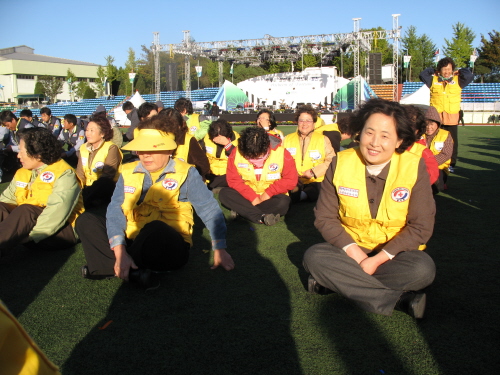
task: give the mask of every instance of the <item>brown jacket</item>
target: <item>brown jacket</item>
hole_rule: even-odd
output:
[[[420,244],[425,244],[432,235],[434,225],[435,209],[435,204],[424,159],[420,159],[417,181],[412,189],[406,224],[403,230],[382,248],[393,256],[402,251],[417,250]],[[321,185],[321,192],[314,210],[316,218],[315,225],[326,241],[335,246],[341,248],[355,242],[342,226],[338,215],[339,203],[337,192],[333,184],[333,176],[335,172],[338,158],[334,157]],[[366,171],[367,191],[372,219],[376,217],[391,163],[388,163],[378,176],[371,176]],[[371,252],[367,249],[363,249],[366,253]]]

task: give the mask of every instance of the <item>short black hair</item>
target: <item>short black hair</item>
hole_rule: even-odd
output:
[[[24,140],[26,149],[28,156],[39,159],[44,163],[48,165],[53,164],[61,158],[61,146],[50,130],[40,127],[35,127],[33,128],[27,128],[19,132],[20,139]]]
[[[305,113],[307,113],[311,115],[314,123],[316,123],[318,116],[317,112],[312,106],[308,105],[305,105],[298,108],[295,113],[295,122],[299,123],[298,122],[298,120],[300,116],[300,114]]]
[[[51,114],[51,109],[48,107],[44,107],[40,110],[40,114],[46,114],[50,116]]]
[[[210,140],[213,140],[216,136],[221,135],[227,138],[231,139],[234,134],[231,125],[224,119],[219,119],[217,120],[212,122],[209,128],[208,133]]]
[[[70,123],[76,125],[77,123],[77,119],[75,115],[71,114],[66,114],[64,117],[64,119],[68,121]]]
[[[238,150],[242,156],[246,159],[254,159],[262,156],[267,153],[270,145],[270,140],[268,135],[264,129],[260,127],[251,126],[246,128],[240,133],[240,137],[238,141]]]
[[[420,139],[422,135],[426,130],[426,119],[423,111],[419,108],[413,105],[403,105],[404,108],[407,114],[408,119],[410,120],[410,124],[412,128],[412,130],[416,135],[416,139]]]
[[[23,109],[20,113],[20,117],[33,117],[32,111],[28,109]]]
[[[401,145],[395,151],[400,154],[402,153],[415,142],[415,135],[412,129],[411,123],[403,106],[396,102],[375,98],[367,101],[363,104],[354,112],[350,126],[351,134],[355,134],[355,141],[359,141],[361,132],[364,127],[366,122],[371,115],[378,113],[392,117],[394,120],[398,139],[402,140]]]
[[[144,102],[144,103],[140,105],[137,112],[140,119],[145,119],[149,117],[149,115],[153,110],[158,111],[158,106],[154,103],[148,102]]]
[[[444,67],[448,66],[450,63],[452,66],[452,70],[455,71],[456,65],[454,61],[451,57],[446,57],[440,60],[439,61],[437,65],[436,70],[439,71]]]
[[[192,103],[189,99],[182,97],[177,100],[174,105],[174,108],[180,112],[183,112],[185,109],[189,115],[193,114],[193,108]]]
[[[128,101],[127,101],[123,103],[122,108],[123,111],[129,110],[133,110],[135,107],[132,102]]]
[[[272,111],[271,111],[267,109],[263,109],[259,111],[257,115],[257,120],[263,112],[269,114],[270,122],[270,130],[273,130],[277,125],[275,117]]]
[[[165,133],[170,133],[174,134],[176,143],[179,145],[183,145],[185,142],[185,136],[188,131],[187,126],[181,114],[176,109],[172,108],[168,108],[163,110],[157,115],[150,118],[142,119],[137,129],[155,129],[161,131]]]
[[[9,110],[3,110],[0,114],[0,125],[2,125],[6,122],[7,122],[11,123],[14,118],[17,122],[17,118],[13,112]]]
[[[341,119],[339,119],[337,123],[338,127],[338,128],[341,134],[353,135],[352,134],[350,128],[350,123],[352,118],[352,114],[346,114],[348,115],[344,115]]]

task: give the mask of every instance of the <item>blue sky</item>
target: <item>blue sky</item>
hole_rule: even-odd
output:
[[[265,33],[279,37],[353,32],[353,18],[361,17],[360,28],[370,28],[380,26],[387,30],[392,28],[392,14],[400,13],[399,24],[402,28],[402,36],[410,25],[416,26],[418,34],[426,33],[438,47],[444,46],[444,38],[452,39],[452,25],[462,22],[476,33],[475,47],[480,46],[480,35],[495,30],[500,31],[500,0],[455,1],[441,2],[425,0],[409,1],[370,1],[366,0],[348,1],[327,0],[305,1],[220,1],[216,2],[195,0],[187,1],[158,1],[146,2],[134,0],[110,1],[36,0],[10,1],[1,0],[2,30],[0,34],[0,48],[23,45],[35,48],[35,53],[45,55],[101,64],[105,64],[105,55],[115,56],[115,65],[122,66],[126,60],[128,48],[132,47],[139,56],[141,44],[151,45],[154,31],[159,31],[161,44],[180,43],[183,37],[182,30],[190,30],[193,38],[198,42],[264,38]]]

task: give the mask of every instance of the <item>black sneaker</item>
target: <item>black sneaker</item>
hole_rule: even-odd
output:
[[[148,269],[132,269],[132,267],[129,271],[129,281],[137,284],[146,290],[146,291],[156,289],[160,286],[160,282],[158,278],[157,274],[153,273]]]
[[[416,319],[421,319],[424,317],[426,305],[426,294],[421,291],[409,291],[407,292],[403,292],[395,306],[395,310],[401,311],[406,313],[412,317]]]
[[[113,275],[92,275],[89,270],[87,265],[85,265],[81,267],[81,276],[86,279],[97,280],[110,279],[116,277]]]
[[[308,289],[309,293],[314,294],[325,295],[335,293],[335,292],[321,285],[314,279],[312,275],[309,275],[308,280]]]

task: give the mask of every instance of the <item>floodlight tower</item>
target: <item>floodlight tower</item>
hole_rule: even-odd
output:
[[[162,48],[160,44],[159,36],[159,32],[153,32],[154,36],[153,46],[152,46],[154,61],[154,73],[155,71],[154,78],[154,84],[156,99],[157,101],[160,100],[160,70],[159,57],[160,59],[159,53]]]
[[[354,36],[355,40],[354,55],[354,81],[355,79],[354,86],[355,90],[354,91],[354,107],[356,108],[360,102],[360,94],[361,92],[360,87],[360,83],[357,79],[359,72],[359,47],[360,43],[359,39],[360,37],[359,33],[360,29],[359,22],[362,18],[353,18],[354,24]]]
[[[187,99],[191,100],[191,90],[190,69],[190,54],[186,54],[185,57],[185,86],[186,84],[185,90]],[[187,51],[190,51],[190,32],[189,30],[185,30],[183,31],[184,35],[184,43],[183,41],[184,46]]]
[[[393,101],[397,101],[398,97],[398,76],[399,54],[399,44],[400,28],[398,24],[398,17],[402,14],[392,14],[393,20],[394,43],[393,44]]]

